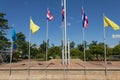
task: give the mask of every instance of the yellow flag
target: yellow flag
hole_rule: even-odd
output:
[[[32,32],[32,34],[36,33],[39,29],[40,27],[33,22],[31,18],[30,19],[30,29]]]
[[[110,26],[115,30],[119,30],[120,29],[118,25],[105,16],[104,17],[104,27]]]

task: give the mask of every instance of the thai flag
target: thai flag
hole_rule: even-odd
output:
[[[51,21],[55,18],[51,15],[51,13],[49,9],[47,9],[47,10],[47,19]]]
[[[88,18],[85,14],[83,7],[82,8],[82,19],[83,27],[86,28],[88,27]]]
[[[64,9],[63,0],[62,1],[62,5],[61,3],[62,9],[62,21],[64,21],[64,16],[65,10]]]

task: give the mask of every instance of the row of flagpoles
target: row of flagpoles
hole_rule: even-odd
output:
[[[68,62],[67,58],[67,43],[66,36],[67,38],[66,33],[66,0],[62,0],[61,2],[62,10],[62,22],[63,32],[63,36],[62,43],[63,41],[62,52],[62,65],[66,66]],[[106,65],[107,64],[106,61],[107,60],[106,57],[106,40],[105,27],[110,26],[115,30],[119,30],[120,29],[118,25],[105,16],[103,15],[104,26],[103,30],[104,28],[104,53],[105,61],[104,59],[105,63],[105,74],[107,74],[107,70]],[[85,14],[83,7],[82,8],[82,19],[83,35],[83,39],[84,55],[84,65],[85,75],[86,73],[86,56],[85,49],[86,51],[85,44],[85,37],[84,28],[87,28],[88,26],[88,18]],[[31,31],[33,35],[35,33],[41,28],[33,22],[31,16],[30,18],[30,25],[29,40],[29,48],[28,61],[29,65],[28,68],[28,75],[30,75],[30,45],[31,47],[30,43],[31,33]],[[48,27],[49,21],[55,20],[54,19],[54,18],[51,14],[50,10],[47,8],[47,13],[46,17],[47,16],[46,31],[46,76],[47,74],[47,62],[48,46]],[[15,40],[16,42],[16,36],[15,31],[16,30],[12,29],[12,34],[11,47],[10,62],[10,76],[11,74],[11,66],[12,60],[13,44]],[[71,53],[69,52],[68,52],[69,55]],[[69,43],[68,46],[70,46]],[[69,58],[71,57],[69,56],[68,56]],[[70,51],[69,49],[68,51]]]
[[[107,75],[107,64],[106,53],[107,55],[106,50],[106,34],[105,27],[111,26],[114,30],[119,30],[120,28],[117,24],[105,16],[103,14],[104,28],[103,26],[104,36],[104,61],[105,71],[105,75]],[[86,54],[85,50],[86,50],[85,44],[85,40],[84,35],[85,37],[84,28],[87,28],[88,26],[88,18],[85,14],[83,7],[82,8],[82,19],[83,33],[83,45],[84,51],[83,49],[84,55],[84,72],[86,76]]]

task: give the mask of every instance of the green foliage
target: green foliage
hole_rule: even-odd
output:
[[[46,57],[44,56],[46,56],[44,52],[44,54],[42,53],[37,53],[36,55],[36,59],[41,60],[45,60]]]
[[[35,44],[34,43],[31,47],[31,56],[32,58],[36,58],[36,56],[39,52],[39,50],[37,49]]]
[[[9,30],[8,24],[8,20],[3,18],[5,17],[4,16],[7,14],[1,13],[0,14],[0,50],[6,48],[10,47],[9,39],[7,39],[5,35],[7,34],[5,32],[8,28]]]
[[[112,55],[120,55],[120,44],[118,45],[117,45],[113,48],[113,52]]]
[[[90,53],[94,55],[97,60],[101,60],[103,55],[104,55],[104,43],[101,43],[97,44],[97,41],[91,41],[93,42],[89,45]]]
[[[75,46],[75,44],[73,40],[71,43],[70,41],[70,49],[73,49]]]
[[[25,43],[25,38],[26,38],[24,34],[22,32],[18,32],[20,33],[17,33],[17,42],[23,42],[24,41]]]
[[[82,44],[78,44],[77,47],[79,50],[83,52],[84,51],[84,47],[83,42]],[[88,46],[86,41],[84,41],[85,47],[86,49],[87,47]]]
[[[28,51],[29,47],[28,49],[29,43],[25,41],[25,36],[22,32],[18,32],[20,33],[17,33],[17,41],[16,41],[18,48],[19,53],[20,52],[22,57],[27,57],[28,53]]]
[[[3,32],[7,30],[5,29],[9,29],[8,24],[8,20],[3,18],[5,17],[4,16],[7,14],[1,13],[0,14],[0,32]]]
[[[44,40],[42,44],[40,44],[40,49],[39,47],[40,53],[45,53],[46,51],[46,42]]]
[[[0,35],[0,51],[2,49],[9,48],[10,47],[10,43],[8,39],[4,36],[2,35]]]
[[[13,59],[14,61],[18,61],[20,57],[20,52],[14,52],[13,55]]]
[[[78,46],[77,46],[79,50],[83,52],[84,49],[83,44],[78,44]]]
[[[77,48],[75,48],[71,50],[70,53],[71,58],[76,59],[76,58],[79,59],[83,59],[83,55],[84,57],[83,52],[79,51],[79,49]]]
[[[56,58],[61,58],[62,54],[61,56],[62,52],[61,54],[61,48],[57,46],[54,46],[49,49],[48,58],[50,59],[51,58],[55,59]]]
[[[90,53],[90,50],[86,50],[86,60],[89,61],[94,60],[95,56]]]

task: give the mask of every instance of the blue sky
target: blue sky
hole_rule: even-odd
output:
[[[31,36],[31,43],[34,43],[38,45],[42,43],[44,39],[45,41],[46,39],[46,9],[49,8],[51,12],[54,17],[54,20],[49,22],[49,35],[48,35],[50,42],[50,44],[61,45],[62,33],[61,23],[62,25],[61,18],[61,0],[0,0],[0,12],[2,12],[6,13],[6,14],[5,18],[8,19],[9,26],[11,26],[13,23],[16,32],[22,32],[25,34],[27,42],[29,38],[29,25],[30,15],[35,23],[40,26],[40,30],[35,34]],[[69,38],[72,42],[73,40],[76,44],[82,43],[82,33],[81,12],[81,8],[83,5],[86,14],[88,17],[89,21],[89,25],[87,29],[85,29],[85,40],[89,43],[94,40],[99,42],[103,42],[103,13],[109,18],[115,22],[119,25],[120,25],[120,13],[119,6],[120,0],[78,0],[67,0],[67,38]],[[120,39],[112,39],[112,34],[120,34],[120,30],[116,31],[114,31],[111,27],[107,27],[106,30],[106,41],[108,45],[112,47],[118,44]],[[7,37],[10,39],[11,39],[11,32],[10,30],[6,33],[8,33]]]

